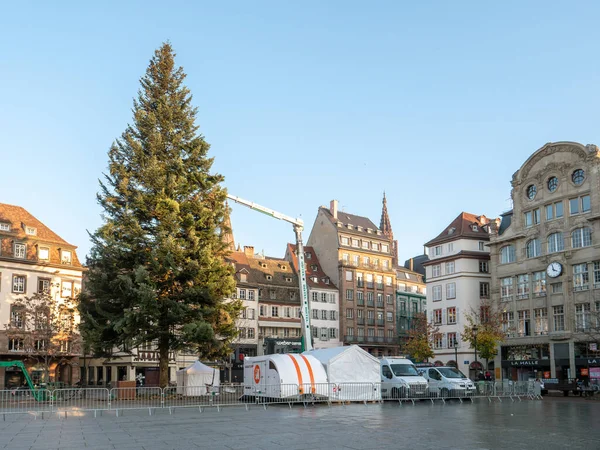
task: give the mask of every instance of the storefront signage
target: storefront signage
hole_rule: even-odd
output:
[[[589,372],[587,368],[582,368],[581,371],[581,376],[588,376],[589,374]]]
[[[516,367],[535,366],[539,366],[539,360],[522,360],[520,361],[512,361],[511,360],[510,365]]]
[[[592,359],[588,358],[587,360],[587,364],[589,365],[594,364],[600,364],[600,358],[594,358]]]
[[[589,346],[589,350],[592,351],[597,351],[597,343],[590,343]]]

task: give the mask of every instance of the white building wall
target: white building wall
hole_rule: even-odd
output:
[[[313,345],[315,349],[319,349],[335,347],[342,345],[340,341],[339,328],[339,294],[337,290],[309,289],[309,293],[311,314],[311,328],[317,328],[318,332],[317,336],[313,335]],[[327,329],[326,336],[322,331]],[[322,301],[324,293],[326,301]],[[316,295],[317,301],[313,300]]]

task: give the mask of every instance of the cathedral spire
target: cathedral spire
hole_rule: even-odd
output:
[[[386,196],[384,190],[383,197],[383,202],[380,226],[382,233],[391,239],[393,239],[393,233],[392,228],[387,209],[387,203]]]
[[[223,242],[227,245],[227,251],[235,251],[235,246],[233,232],[231,224],[230,216],[230,212],[228,202],[226,202],[226,211],[225,216],[223,222],[222,231],[223,229],[222,238]]]

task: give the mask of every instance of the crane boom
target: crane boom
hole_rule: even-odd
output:
[[[292,224],[295,232],[298,263],[298,274],[302,308],[302,330],[303,346],[302,350],[308,351],[313,349],[310,322],[310,309],[304,257],[304,250],[302,238],[302,233],[304,224],[301,219],[288,216],[273,210],[233,195],[227,193],[227,198],[235,202],[274,218],[288,222]]]

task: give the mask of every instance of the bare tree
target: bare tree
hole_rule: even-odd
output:
[[[35,360],[44,367],[43,383],[51,381],[51,366],[68,360],[72,357],[78,355],[81,347],[81,341],[75,321],[76,303],[74,297],[62,298],[56,298],[51,295],[51,287],[41,292],[19,298],[11,305],[11,320],[5,327],[8,335],[16,349],[24,351],[28,357]]]

